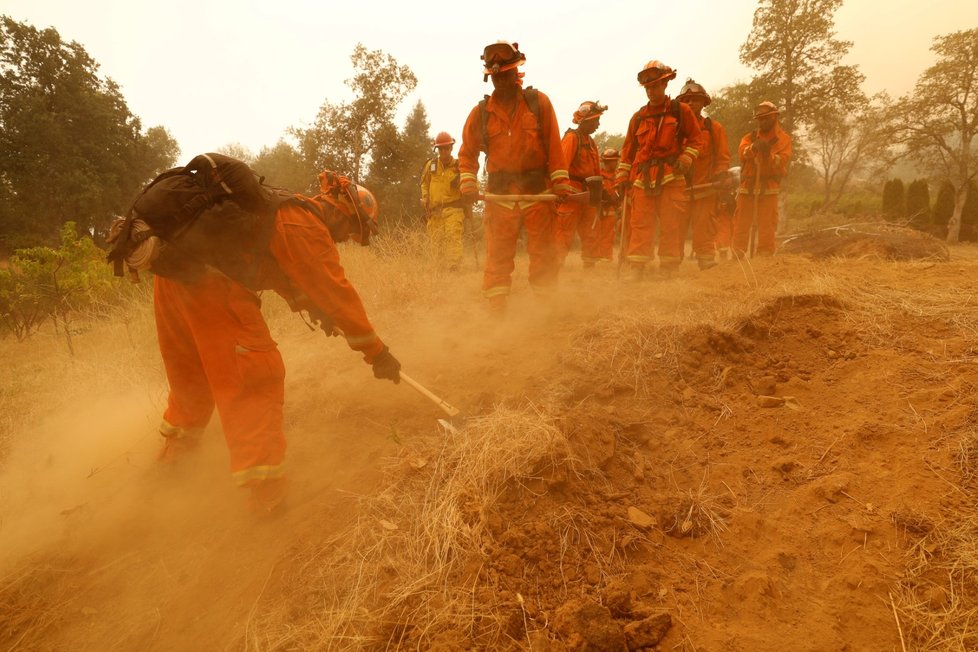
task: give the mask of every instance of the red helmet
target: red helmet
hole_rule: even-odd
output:
[[[676,78],[676,71],[668,66],[657,60],[650,60],[637,75],[638,82],[644,86],[654,83],[663,79],[670,80]]]
[[[433,142],[433,147],[438,147],[450,145],[454,145],[456,141],[449,133],[443,131],[438,133]]]

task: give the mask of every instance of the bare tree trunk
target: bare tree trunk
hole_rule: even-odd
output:
[[[968,191],[968,185],[966,182],[960,184],[955,190],[955,199],[953,212],[948,222],[948,229],[947,242],[951,243],[955,243],[959,242],[960,231],[963,209],[967,199]]]

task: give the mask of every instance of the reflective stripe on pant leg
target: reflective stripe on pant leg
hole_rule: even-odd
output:
[[[581,205],[581,216],[578,223],[578,233],[581,243],[581,254],[583,262],[595,262],[601,257],[599,252],[602,226],[601,219],[595,219],[598,215],[598,208],[588,205]]]
[[[757,250],[759,254],[774,254],[776,247],[776,234],[778,222],[778,195],[774,194],[761,195],[758,204],[758,233]]]
[[[167,402],[160,431],[165,436],[185,430],[202,430],[207,424],[213,412],[214,402],[206,373],[195,342],[194,329],[197,313],[202,307],[206,309],[215,302],[219,304],[226,302],[226,294],[223,287],[212,287],[204,285],[199,288],[188,286],[156,275],[154,279],[154,307],[159,346],[169,386]],[[171,433],[167,427],[178,429]]]
[[[581,205],[567,202],[556,207],[556,214],[554,222],[554,241],[559,262],[563,263],[572,245],[581,215]]]
[[[717,200],[715,195],[692,200],[690,204],[690,217],[692,228],[692,249],[695,257],[699,260],[714,260],[716,255],[717,211]]]
[[[444,248],[446,261],[451,265],[458,265],[462,262],[463,254],[464,222],[464,211],[460,208],[446,208],[442,210],[443,216],[443,222],[442,227],[444,235]]]
[[[273,477],[280,475],[285,451],[282,411],[284,399],[284,365],[262,317],[258,297],[222,275],[208,274],[193,288],[187,306],[187,321],[220,416],[229,451],[231,471],[236,481],[243,483],[254,477]]]
[[[659,205],[660,239],[658,251],[661,264],[676,266],[683,259],[686,233],[685,228],[688,224],[689,201],[684,182],[674,182],[664,185],[662,192]]]
[[[523,219],[527,234],[527,249],[529,256],[528,281],[535,291],[548,291],[556,285],[560,263],[554,237],[554,229],[555,211],[552,204],[545,202],[539,202],[525,208],[523,212]]]
[[[731,243],[732,248],[736,251],[742,253],[747,251],[749,244],[750,231],[753,220],[753,196],[746,194],[738,194],[735,213],[733,219],[733,229]]]
[[[629,220],[629,229],[628,246],[626,259],[632,263],[644,264],[653,260],[653,248],[658,216],[655,205],[657,198],[640,188],[634,188],[631,194],[628,216]]]
[[[495,296],[509,294],[511,283],[511,276],[515,266],[515,256],[521,223],[520,210],[505,208],[493,202],[486,202],[484,217],[484,230],[486,242],[486,258],[482,288],[484,296]]]

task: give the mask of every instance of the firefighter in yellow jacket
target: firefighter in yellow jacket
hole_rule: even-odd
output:
[[[465,213],[466,205],[462,202],[459,187],[459,172],[458,161],[451,155],[455,140],[446,132],[440,132],[435,139],[433,145],[438,155],[426,162],[421,177],[421,203],[426,217],[427,231],[436,256],[453,271],[458,269],[462,260]]]

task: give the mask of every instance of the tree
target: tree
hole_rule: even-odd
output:
[[[9,269],[0,271],[0,323],[20,340],[29,337],[45,319],[51,318],[64,334],[70,353],[74,355],[70,325],[73,313],[90,306],[113,287],[111,268],[105,264],[103,251],[98,248],[89,237],[79,237],[74,223],[66,222],[61,229],[61,244],[57,249],[41,246],[17,250],[10,260]]]
[[[901,98],[894,110],[899,144],[903,145],[907,154],[933,171],[936,177],[949,181],[955,189],[954,210],[948,224],[947,241],[958,242],[963,211],[968,197],[969,184],[978,174],[978,28],[936,37],[931,48],[938,56],[937,62],[922,73],[917,82],[913,93]]]
[[[797,125],[809,122],[820,98],[825,97],[826,84],[831,81],[826,74],[834,69],[838,70],[841,59],[853,43],[834,39],[833,17],[843,0],[761,0],[754,14],[752,30],[740,50],[740,62],[760,72],[759,79],[772,94],[765,98],[774,101],[781,109],[781,122],[786,131],[793,136]]]
[[[314,194],[318,189],[317,175],[318,171],[310,164],[304,160],[300,152],[284,140],[279,140],[272,148],[264,147],[255,159],[253,165],[254,170],[265,178],[265,182],[271,185],[285,188],[305,194]]]
[[[906,214],[906,209],[904,193],[904,186],[902,180],[898,179],[893,179],[886,182],[884,185],[882,197],[882,211],[884,218],[890,221],[898,221],[903,219]]]
[[[420,196],[419,179],[424,162],[434,156],[429,132],[430,126],[424,105],[419,101],[407,118],[403,130],[399,132],[393,125],[388,125],[380,132],[375,153],[371,160],[365,184],[376,194],[383,222],[411,223],[418,220],[420,213],[418,200]]]
[[[919,229],[931,223],[931,215],[929,191],[927,181],[923,179],[918,179],[913,181],[908,185],[906,193],[906,211],[911,225]]]
[[[399,65],[394,57],[385,54],[380,50],[368,50],[359,42],[350,57],[356,74],[344,83],[353,91],[354,98],[351,102],[334,104],[327,101],[321,107],[313,127],[306,129],[295,129],[291,132],[297,137],[303,155],[317,170],[328,169],[350,175],[356,183],[363,177],[370,158],[378,144],[381,134],[388,134],[398,105],[416,87],[417,79],[409,67]]]
[[[932,213],[933,223],[944,228],[948,223],[953,215],[955,190],[953,184],[947,181],[941,184],[933,206]]]
[[[624,134],[618,133],[610,134],[605,131],[601,131],[594,134],[593,138],[596,144],[599,154],[601,154],[605,149],[614,148],[620,152],[624,143]]]
[[[886,111],[887,98],[884,93],[869,99],[859,88],[865,77],[852,67],[840,66],[830,75],[828,93],[818,101],[818,109],[811,113],[806,135],[809,142],[808,154],[821,179],[824,209],[838,202],[855,174],[873,162],[881,159],[889,148],[889,129],[881,117]]]
[[[104,233],[115,215],[123,212],[140,186],[164,168],[172,166],[176,144],[161,127],[143,134],[140,120],[130,112],[115,82],[98,77],[98,65],[77,42],[64,43],[55,29],[39,30],[3,15],[0,19],[0,231],[9,246],[15,247],[55,241],[63,223],[74,219],[85,232]]]

